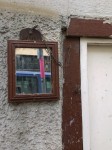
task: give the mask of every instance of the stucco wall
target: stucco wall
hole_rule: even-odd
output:
[[[51,18],[46,17],[32,14],[28,13],[24,13],[13,11],[12,12],[7,10],[1,10],[0,13],[0,150],[61,150],[61,116],[62,88],[62,69],[60,69],[60,100],[53,102],[39,102],[31,103],[13,104],[9,104],[8,101],[7,74],[7,39],[19,39],[19,31],[24,28],[28,27],[32,27],[38,24],[41,31],[47,41],[58,41],[59,59],[61,62],[62,58],[62,53],[60,48],[61,38],[60,34],[61,22],[61,18],[56,19],[54,20]]]
[[[7,39],[19,39],[19,33],[21,29],[34,26],[38,24],[39,28],[47,41],[57,41],[59,47],[58,51],[59,55],[59,61],[63,62],[62,61],[63,54],[62,51],[62,41],[61,26],[68,24],[69,20],[68,17],[71,15],[78,17],[111,17],[112,13],[111,5],[112,7],[112,1],[108,0],[108,3],[104,0],[99,1],[95,0],[94,1],[90,0],[84,0],[86,1],[80,0],[59,0],[61,1],[53,0],[18,0],[0,0],[0,150],[62,150],[62,132],[61,128],[62,120],[62,102],[63,100],[62,90],[63,80],[62,71],[61,67],[59,73],[60,81],[60,100],[55,102],[42,102],[15,104],[8,104],[8,95],[7,78],[8,80],[7,71]]]
[[[35,0],[16,0],[1,0],[0,3],[1,6],[0,7],[4,6],[11,7],[12,4],[14,9],[14,7],[19,7],[16,9],[22,9],[23,6],[28,7],[30,7],[31,11],[38,11],[38,13],[44,13],[46,11],[48,12],[51,11],[59,15],[68,16],[72,15],[79,16],[83,16],[100,17],[111,17],[112,11],[111,7],[112,5],[112,1],[110,0],[107,1],[103,0],[69,0]],[[43,11],[44,9],[44,12]]]

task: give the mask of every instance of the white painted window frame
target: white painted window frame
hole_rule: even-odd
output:
[[[87,69],[87,46],[90,45],[112,45],[112,39],[108,39],[92,38],[80,38],[80,59],[81,75],[81,94],[82,110],[82,117],[83,139],[83,150],[88,150],[92,149],[90,147],[90,128],[89,121],[90,123],[89,118],[89,111],[88,94],[88,86]]]

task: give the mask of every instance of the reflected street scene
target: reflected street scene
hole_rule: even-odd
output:
[[[16,79],[16,94],[43,94],[52,93],[51,72],[51,57],[50,57],[48,52],[47,49],[43,48],[16,48],[15,51],[15,61],[16,59],[15,67],[16,73],[15,71]]]

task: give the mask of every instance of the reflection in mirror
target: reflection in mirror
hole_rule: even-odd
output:
[[[47,49],[43,48],[16,48],[15,51],[15,58],[16,62],[15,64],[15,68],[16,74],[15,72],[16,78],[16,94],[18,95],[23,94],[21,95],[32,94],[45,94],[52,93],[51,72],[51,58],[47,52]]]

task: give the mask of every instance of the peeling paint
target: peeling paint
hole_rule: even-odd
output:
[[[70,127],[75,121],[74,117],[70,122]]]
[[[112,35],[108,36],[111,38],[112,38]]]
[[[108,20],[104,20],[103,23],[104,24],[112,24],[112,20],[110,19],[106,19]]]

